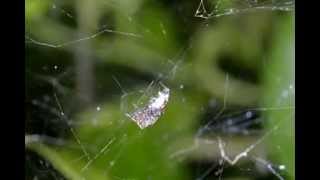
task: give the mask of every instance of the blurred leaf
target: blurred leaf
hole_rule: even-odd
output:
[[[269,143],[269,151],[274,163],[280,165],[284,165],[286,168],[285,172],[287,172],[291,179],[294,179],[295,170],[294,167],[295,161],[294,156],[295,152],[294,133],[294,30],[293,17],[291,15],[278,22],[278,26],[275,30],[274,48],[272,50],[270,62],[267,66],[265,79],[266,81],[266,85],[264,89],[264,100],[263,107],[271,107],[275,109],[280,108],[277,110],[266,111],[267,123],[268,130],[276,126],[280,127],[271,135]]]
[[[258,70],[262,63],[261,59],[263,51],[262,50],[262,42],[268,28],[264,25],[270,23],[270,14],[261,13],[259,16],[259,21],[263,21],[265,23],[257,23],[257,14],[251,15],[241,16],[241,19],[236,18],[230,18],[220,22],[214,26],[207,28],[199,33],[194,45],[193,53],[191,57],[194,63],[194,72],[196,75],[198,85],[206,90],[214,96],[218,97],[222,100],[226,93],[225,91],[226,75],[229,74],[228,97],[228,103],[240,105],[255,105],[258,100],[260,89],[259,84],[246,81],[241,78],[248,68],[249,69],[254,71]],[[227,60],[222,57],[226,55],[232,60],[225,63],[240,67],[242,71],[241,75],[237,75],[222,68],[220,63]]]
[[[156,179],[188,179],[188,172],[178,163],[170,159],[170,154],[177,150],[168,148],[186,137],[190,136],[195,132],[194,127],[197,122],[197,118],[201,112],[201,104],[205,100],[203,96],[191,95],[197,93],[193,92],[172,92],[167,109],[162,117],[151,127],[141,130],[138,127],[134,122],[125,117],[125,112],[120,111],[120,107],[115,102],[111,102],[102,107],[100,112],[95,111],[84,113],[79,116],[82,120],[75,132],[80,141],[93,160],[90,164],[85,158],[76,162],[74,161],[83,155],[83,151],[73,137],[64,148],[54,148],[43,145],[34,148],[38,153],[46,158],[51,162],[67,177],[74,179],[78,179],[75,177],[84,177],[90,179],[104,179],[104,174],[109,177],[133,178],[145,179],[149,178]],[[65,147],[79,147],[70,149]]]
[[[30,21],[34,21],[43,18],[43,17],[50,7],[50,1],[34,0],[25,0],[25,13],[26,17],[25,17],[27,22]]]
[[[67,178],[70,179],[78,180],[83,179],[84,175],[79,171],[80,164],[76,163],[72,163],[73,159],[68,159],[72,156],[57,150],[55,148],[48,146],[44,144],[34,143],[28,144],[28,148],[33,150],[43,157],[47,159],[51,164]],[[102,173],[95,170],[93,170],[88,173],[86,173],[85,177],[89,179],[93,179],[97,180],[102,179],[109,179],[105,174],[103,177]]]

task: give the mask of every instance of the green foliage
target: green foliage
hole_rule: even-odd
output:
[[[294,142],[295,135],[294,131],[295,127],[294,122],[294,48],[294,40],[293,19],[292,15],[278,21],[279,26],[276,26],[274,40],[274,46],[271,52],[270,64],[268,62],[268,69],[265,75],[264,100],[263,106],[268,107],[288,107],[287,109],[281,110],[267,111],[265,114],[267,118],[267,126],[269,130],[278,125],[278,130],[271,135],[269,143],[269,150],[270,154],[277,163],[285,165],[286,169],[291,179],[294,179],[295,170],[294,166],[295,162],[295,140]]]
[[[87,158],[76,161],[75,160],[84,155],[82,149],[56,148],[40,144],[31,144],[30,147],[48,159],[59,170],[71,179],[78,179],[78,177],[84,177],[87,179],[96,179],[96,180],[116,177],[129,178],[133,177],[137,178],[146,179],[151,176],[155,179],[187,179],[187,171],[168,157],[172,153],[178,149],[167,149],[185,137],[190,136],[194,133],[194,124],[199,116],[200,108],[205,98],[198,96],[190,96],[193,92],[184,93],[178,92],[173,94],[167,110],[164,116],[151,128],[140,130],[136,124],[125,117],[124,113],[120,109],[117,102],[111,102],[101,107],[102,111],[98,113],[95,110],[91,112],[86,112],[78,116],[82,119],[80,124],[76,129],[77,138],[79,138],[92,159],[111,141],[111,144],[86,168]],[[65,147],[77,147],[78,145],[75,139],[71,138]],[[190,97],[185,102],[181,101],[182,96]]]
[[[113,72],[127,68],[134,72],[131,79],[139,79],[138,74],[149,76],[155,79],[161,74],[165,76],[165,84],[172,88],[169,102],[163,115],[152,127],[142,130],[124,114],[128,109],[122,108],[128,97],[137,100],[142,95],[138,93],[120,98],[119,92],[116,97],[109,97],[101,100],[100,111],[93,109],[86,109],[72,116],[75,124],[68,137],[64,137],[64,146],[52,145],[41,142],[28,143],[26,146],[46,159],[68,179],[88,179],[93,180],[122,178],[127,179],[191,179],[192,175],[186,164],[178,162],[170,156],[179,150],[186,139],[194,136],[208,106],[210,99],[226,100],[227,106],[254,107],[261,103],[263,107],[294,107],[293,97],[289,87],[294,84],[293,68],[294,64],[293,49],[294,51],[292,15],[278,15],[272,12],[258,12],[225,17],[206,21],[178,16],[168,8],[171,4],[149,1],[132,1],[128,0],[111,2],[105,6],[96,5],[95,17],[90,13],[81,15],[88,7],[81,3],[92,4],[87,1],[65,2],[69,7],[78,8],[73,18],[50,16],[51,4],[47,1],[26,0],[26,34],[42,42],[59,44],[79,39],[77,25],[77,13],[88,19],[94,19],[87,24],[100,25],[100,21],[106,22],[112,30],[76,43],[54,49],[69,56],[52,55],[55,51],[46,51],[32,43],[28,45],[30,52],[40,49],[47,59],[37,54],[27,55],[28,68],[38,67],[43,62],[68,60],[60,57],[72,57],[78,55],[76,49],[85,44],[95,64],[114,67]],[[275,125],[279,125],[279,130],[275,131],[268,139],[269,148],[266,153],[277,163],[285,165],[288,176],[294,180],[294,118],[290,115],[294,112],[294,108],[276,111],[265,111],[266,123],[266,131],[270,131]],[[125,91],[141,90],[147,88],[137,83]],[[108,79],[112,72],[102,72],[97,79]],[[107,81],[104,90],[108,93],[115,82]],[[191,1],[185,1],[185,7],[197,6]],[[227,91],[225,87],[227,74],[229,78]],[[283,98],[285,90],[289,93],[288,97]],[[244,78],[246,73],[254,80]],[[220,7],[233,5],[227,3]],[[281,145],[281,149],[277,149],[277,144]],[[265,57],[269,58],[265,65]],[[241,147],[248,144],[240,143]],[[91,3],[101,3],[99,0]],[[179,54],[182,46],[183,53]],[[89,158],[85,157],[88,152]]]

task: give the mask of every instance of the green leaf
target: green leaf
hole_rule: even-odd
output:
[[[100,107],[100,111],[94,110],[83,113],[79,115],[80,125],[74,128],[74,136],[71,136],[66,145],[57,147],[43,145],[31,146],[31,148],[50,161],[62,174],[71,179],[79,179],[79,177],[96,180],[118,177],[125,178],[146,179],[150,177],[153,179],[188,179],[188,174],[187,169],[177,162],[171,159],[170,155],[178,150],[170,148],[175,144],[186,137],[190,137],[195,131],[194,127],[200,112],[201,106],[205,99],[196,92],[180,92],[172,92],[170,100],[162,117],[152,126],[142,130],[132,121],[125,116],[125,112],[121,111],[120,106],[118,101],[112,101]],[[87,152],[91,160],[86,159],[83,155]],[[79,144],[75,139],[79,139],[81,146]],[[125,102],[123,98],[121,102]]]
[[[270,62],[267,66],[265,79],[264,98],[263,107],[271,107],[271,109],[264,112],[267,119],[267,125],[268,129],[277,128],[272,134],[269,140],[269,153],[273,163],[286,166],[284,172],[292,179],[294,179],[295,168],[294,149],[295,146],[294,139],[294,76],[294,33],[293,14],[280,20],[275,30],[274,45],[272,50]]]

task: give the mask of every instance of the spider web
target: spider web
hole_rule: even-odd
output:
[[[192,138],[192,143],[179,149],[168,146],[174,150],[170,155],[170,159],[177,160],[181,163],[194,163],[199,167],[198,163],[201,159],[188,159],[208,145],[216,151],[209,159],[209,165],[195,174],[195,179],[200,180],[209,178],[213,176],[223,180],[226,170],[232,167],[239,168],[241,172],[246,172],[242,168],[241,161],[247,161],[257,163],[249,168],[248,172],[260,167],[279,179],[284,179],[281,172],[285,170],[286,166],[281,164],[277,165],[267,160],[265,155],[254,151],[260,147],[271,134],[275,133],[281,129],[281,121],[266,132],[260,127],[264,120],[259,113],[269,111],[287,111],[294,108],[294,106],[266,107],[254,107],[250,108],[238,107],[229,107],[228,103],[230,75],[226,72],[224,87],[224,95],[222,100],[212,99],[208,102],[208,111],[212,111],[206,122],[198,127]],[[42,74],[27,68],[27,72],[36,83],[33,88],[47,88],[49,93],[39,97],[36,95],[32,96],[30,101],[34,111],[45,112],[45,114],[39,113],[36,118],[42,119],[48,115],[47,125],[43,125],[41,132],[34,130],[27,133],[25,140],[26,145],[36,142],[51,144],[65,148],[81,149],[82,155],[73,160],[73,164],[84,160],[86,164],[81,168],[82,172],[89,171],[93,164],[113,149],[120,149],[108,164],[105,173],[109,172],[121,156],[128,142],[126,133],[119,137],[112,136],[108,139],[103,139],[103,146],[89,145],[96,153],[89,153],[87,142],[79,137],[75,128],[83,122],[74,120],[77,110],[72,108],[72,100],[76,90],[69,84],[69,80],[74,78],[76,69],[67,70],[56,64],[43,66]],[[159,84],[164,83],[173,93],[183,91],[189,88],[186,82],[180,79],[180,75],[188,72],[190,64],[186,59],[193,44],[192,42],[181,48],[172,58],[162,57],[162,62],[160,70],[154,71],[137,86],[131,86],[115,72],[108,77],[114,89],[111,93],[113,97],[106,97],[120,99],[119,110],[123,116],[120,125],[116,127],[120,131],[129,119],[125,117],[126,113],[131,112],[146,105],[150,99],[155,97],[161,89]],[[208,19],[228,15],[234,15],[245,12],[262,10],[283,11],[292,11],[294,2],[290,1],[234,1],[230,6],[222,7],[222,0],[215,2],[213,10],[209,12],[205,7],[204,1],[201,0],[194,16]],[[102,29],[74,40],[70,40],[54,43],[39,40],[33,37],[30,32],[26,32],[26,46],[33,45],[50,48],[64,48],[71,45],[76,47],[80,43],[97,39],[105,33],[111,33],[117,36],[122,36],[140,41],[146,37],[138,33],[120,31],[103,27]],[[247,145],[232,151],[227,142],[239,135],[246,137],[255,136]],[[62,14],[65,18],[75,19],[75,15],[63,8],[54,1],[52,9]],[[100,100],[91,105],[97,115],[104,110]],[[63,133],[58,134],[47,132],[51,124],[57,128],[64,127]],[[46,168],[52,178],[59,178],[57,173],[45,163],[41,168]],[[71,137],[76,143],[71,147],[67,147],[67,135],[71,133]],[[294,88],[291,84],[286,92],[282,95],[286,97],[294,93]],[[161,22],[162,35],[167,36],[166,28]],[[184,94],[179,100],[184,101],[189,98]],[[115,174],[113,179],[126,179]],[[129,21],[134,21],[134,18],[129,16]],[[39,179],[39,174],[32,179]],[[93,117],[92,124],[97,123]],[[250,127],[258,124],[258,128]]]
[[[293,11],[294,9],[294,1],[292,0],[235,0],[227,1],[223,0],[211,1],[209,2],[215,2],[211,4],[213,6],[212,10],[206,8],[204,0],[200,0],[199,6],[198,7],[194,15],[196,17],[198,17],[206,19],[219,17],[223,16],[234,15],[247,12],[261,10],[282,11]],[[227,6],[223,4],[227,2]]]

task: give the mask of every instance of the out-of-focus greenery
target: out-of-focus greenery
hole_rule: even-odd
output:
[[[269,150],[270,154],[277,163],[285,165],[287,171],[291,178],[294,179],[295,171],[294,164],[295,166],[295,156],[294,152],[295,148],[295,143],[294,139],[295,135],[294,131],[295,127],[294,118],[294,89],[295,85],[294,78],[294,28],[293,30],[294,22],[293,17],[287,17],[278,21],[279,25],[275,27],[278,32],[274,38],[274,47],[270,54],[271,62],[268,66],[271,69],[265,73],[266,82],[264,89],[264,107],[288,107],[288,109],[283,111],[276,110],[272,111],[267,111],[265,114],[267,118],[266,122],[269,130],[275,128],[279,129],[272,134],[269,140]]]
[[[57,45],[76,40],[99,31],[104,24],[114,32],[107,32],[87,40],[56,48],[52,48],[31,43],[27,43],[27,70],[38,74],[42,72],[42,66],[52,66],[56,63],[72,67],[76,63],[77,47],[86,44],[89,50],[90,60],[95,66],[96,85],[98,98],[100,112],[94,107],[85,108],[71,116],[76,125],[72,124],[74,132],[65,137],[59,137],[65,142],[62,146],[38,142],[26,144],[27,148],[36,152],[48,161],[68,179],[185,179],[191,179],[192,175],[189,166],[172,158],[172,154],[193,143],[190,139],[194,137],[210,101],[216,99],[222,102],[227,92],[227,106],[248,107],[257,107],[263,103],[262,107],[293,107],[292,97],[285,97],[284,91],[290,94],[290,85],[294,85],[293,66],[294,62],[293,51],[293,13],[281,13],[270,11],[257,11],[206,20],[195,18],[193,15],[199,3],[194,1],[176,2],[137,0],[106,1],[98,0],[91,1],[81,0],[64,2],[60,1],[26,0],[26,35],[38,41]],[[112,93],[119,90],[113,78],[116,74],[119,80],[126,79],[129,85],[121,83],[125,91],[132,92],[146,88],[149,79],[155,80],[160,76],[171,91],[170,100],[164,114],[154,126],[141,130],[126,117],[121,105],[127,97],[122,98],[120,93]],[[287,110],[265,111],[266,127],[267,132],[280,122],[279,127],[268,139],[266,153],[278,164],[283,164],[287,167],[284,176],[294,179],[294,128],[293,109]],[[69,103],[74,92],[64,94],[63,101]],[[228,90],[225,89],[226,75],[229,75]],[[247,145],[243,144],[241,148],[234,150],[240,153]],[[137,100],[141,94],[137,93],[130,96]],[[84,150],[89,154],[92,162],[84,156]],[[41,88],[34,90],[33,94],[42,93]],[[33,83],[31,79],[27,79],[27,86]],[[134,35],[122,34],[118,32],[134,33]],[[67,12],[73,16],[68,17]],[[76,141],[80,139],[81,145]],[[281,149],[277,149],[277,143]],[[253,178],[248,175],[247,179]]]
[[[75,162],[71,161],[84,155],[81,149],[72,150],[65,148],[52,149],[52,147],[42,148],[43,144],[30,146],[52,161],[56,168],[62,170],[68,178],[72,179],[82,176],[90,179],[105,174],[102,179],[106,177],[119,176],[128,178],[133,177],[145,179],[151,177],[154,179],[162,179],[166,178],[173,179],[187,179],[185,170],[178,166],[170,157],[172,150],[170,147],[186,137],[190,136],[198,115],[199,116],[201,104],[205,99],[200,96],[190,96],[193,92],[183,93],[174,93],[165,115],[151,128],[146,129],[142,131],[133,123],[124,118],[123,113],[119,110],[119,106],[118,102],[111,102],[100,108],[105,110],[100,113],[93,112],[80,115],[82,122],[81,126],[77,127],[77,133],[92,158],[111,140],[115,140],[110,146],[106,153],[97,158],[82,174],[80,169],[85,166],[86,160]],[[186,95],[191,98],[182,103],[181,98]],[[76,142],[71,140],[68,144],[77,146]],[[93,118],[97,120],[97,124],[92,123]],[[54,158],[56,154],[61,158]],[[74,172],[79,173],[74,176]],[[62,165],[58,162],[63,161]],[[64,169],[72,169],[70,171]]]

